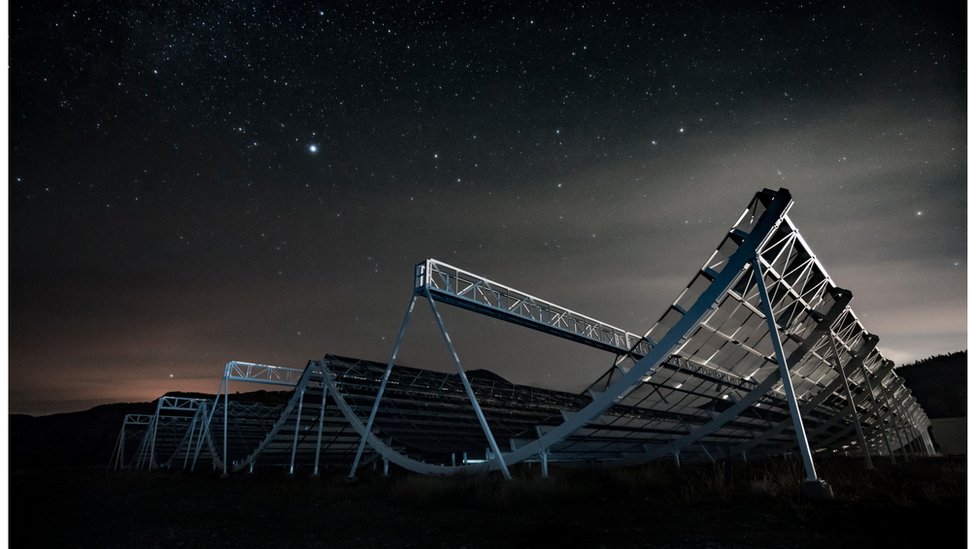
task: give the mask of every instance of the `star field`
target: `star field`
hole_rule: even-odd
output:
[[[10,6],[10,407],[13,412],[52,412],[123,400],[148,400],[172,389],[214,391],[222,364],[234,358],[297,367],[328,352],[385,361],[409,297],[414,263],[435,257],[630,330],[644,332],[686,284],[755,191],[787,186],[798,200],[791,215],[836,281],[854,292],[854,309],[897,363],[965,347],[965,19],[958,3],[772,2],[735,6],[682,2],[643,7],[623,2],[468,2],[287,4],[278,2],[67,2],[59,4],[16,2]],[[514,381],[576,389],[608,366],[612,358],[458,311],[444,311],[466,367],[489,367]],[[426,317],[409,334],[402,362],[432,368],[451,367]]]

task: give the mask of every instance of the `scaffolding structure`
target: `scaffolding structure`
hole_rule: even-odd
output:
[[[224,474],[268,465],[318,474],[321,465],[345,467],[353,478],[363,465],[393,464],[421,474],[440,475],[497,470],[507,478],[512,463],[538,462],[545,477],[551,461],[623,466],[661,459],[682,460],[747,459],[797,453],[803,461],[807,484],[821,486],[814,457],[839,453],[860,454],[870,469],[876,456],[934,455],[927,416],[877,347],[880,338],[866,331],[851,307],[852,293],[834,283],[787,214],[794,201],[787,190],[759,192],[681,294],[646,333],[638,335],[431,258],[416,266],[414,288],[388,363],[384,364],[330,355],[297,369],[232,361],[226,365],[216,399],[207,401],[161,403],[154,417],[126,417],[116,450],[116,466],[193,468],[202,455]],[[465,371],[436,303],[461,308],[611,353],[614,363],[579,394],[514,384],[487,373]],[[396,366],[397,355],[418,302],[428,302],[456,371],[448,373]],[[292,391],[286,402],[273,406],[230,399],[230,382],[272,384]],[[138,426],[143,434],[138,450],[127,460],[124,449]]]

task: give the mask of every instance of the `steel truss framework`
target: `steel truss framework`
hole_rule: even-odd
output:
[[[807,482],[819,482],[813,457],[819,454],[860,453],[871,468],[871,455],[933,454],[928,418],[877,347],[878,338],[865,330],[850,306],[852,294],[834,283],[786,214],[793,203],[788,190],[761,190],[671,306],[644,335],[637,335],[431,258],[416,267],[414,291],[388,363],[381,364],[329,355],[300,369],[236,362],[227,363],[217,399],[199,404],[174,451],[164,444],[169,465],[180,458],[194,466],[204,449],[215,468],[227,473],[261,466],[306,467],[318,475],[320,464],[351,465],[350,477],[365,463],[392,463],[418,473],[439,475],[496,470],[508,477],[508,465],[525,461],[539,462],[546,476],[549,462],[582,462],[615,465],[634,464],[658,459],[705,460],[798,453],[804,461]],[[519,385],[486,374],[467,375],[435,303],[449,304],[613,353],[615,362],[580,395]],[[428,302],[456,371],[451,374],[394,366],[417,301]],[[266,407],[228,399],[231,381],[280,385],[294,389],[287,403]],[[150,466],[155,462],[152,442],[163,432],[159,418],[143,439]],[[125,426],[118,442],[118,463],[124,462]]]

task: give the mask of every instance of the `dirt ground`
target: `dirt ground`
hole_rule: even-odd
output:
[[[875,471],[866,471],[859,460],[837,460],[821,465],[821,476],[830,481],[837,497],[821,503],[803,498],[795,484],[801,472],[796,463],[779,461],[760,464],[653,465],[617,471],[569,470],[553,469],[553,478],[543,479],[530,467],[515,469],[515,480],[505,481],[495,476],[433,479],[396,472],[389,478],[366,475],[350,485],[338,470],[315,480],[302,473],[290,478],[277,470],[222,479],[215,475],[172,472],[111,472],[101,469],[20,470],[10,472],[10,547],[520,547],[861,547],[965,546],[965,460],[933,458],[892,465],[882,460]]]

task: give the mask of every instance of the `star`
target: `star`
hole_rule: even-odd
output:
[[[310,144],[308,147],[308,151],[312,154],[316,154],[317,153],[319,149],[317,144]]]

